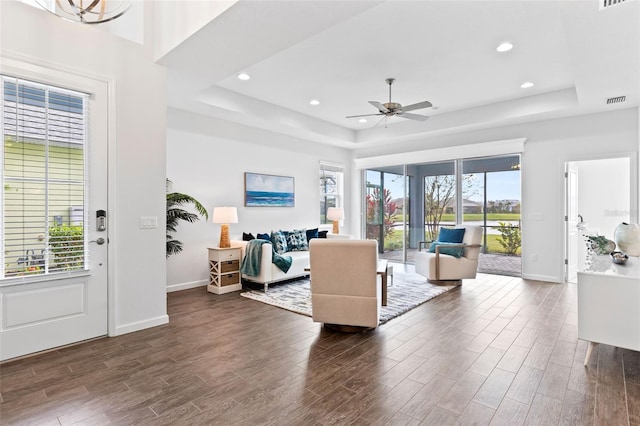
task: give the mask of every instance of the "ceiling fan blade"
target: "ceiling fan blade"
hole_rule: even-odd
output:
[[[380,113],[376,114],[371,114],[357,115],[347,116],[344,118],[356,118],[360,117],[375,116],[384,115],[383,113]]]
[[[391,111],[384,106],[384,105],[379,102],[375,101],[369,101],[370,104],[375,107],[382,113],[387,113]]]
[[[431,102],[427,101],[422,101],[424,102],[421,102],[406,106],[403,106],[402,109],[404,111],[410,111],[419,109],[428,108],[433,106]]]
[[[408,113],[401,112],[396,114],[397,116],[408,119],[421,121],[425,121],[430,117],[421,115]]]

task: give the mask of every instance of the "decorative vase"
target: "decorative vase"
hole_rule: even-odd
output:
[[[617,226],[614,235],[614,239],[619,249],[630,256],[640,256],[640,224],[629,224],[623,222]]]

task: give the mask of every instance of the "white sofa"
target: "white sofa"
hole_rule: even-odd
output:
[[[267,292],[269,284],[277,282],[310,275],[305,269],[309,266],[309,251],[298,251],[286,252],[283,256],[291,256],[292,260],[292,264],[289,270],[285,273],[272,263],[272,244],[268,242],[262,245],[262,253],[260,265],[260,274],[257,276],[250,276],[242,273],[242,279],[249,281],[262,284],[264,285],[264,291]],[[231,246],[241,248],[241,260],[244,258],[247,241],[235,240],[231,240]]]

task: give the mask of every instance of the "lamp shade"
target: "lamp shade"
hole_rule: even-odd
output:
[[[327,211],[327,219],[333,221],[339,221],[344,219],[344,211],[342,208],[336,207],[329,207]]]
[[[213,211],[212,220],[213,223],[222,224],[238,223],[237,211],[236,207],[215,207]]]

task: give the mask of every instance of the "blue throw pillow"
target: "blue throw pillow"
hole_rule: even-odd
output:
[[[307,251],[309,250],[307,238],[305,229],[300,230],[295,230],[285,233],[287,242],[287,251]]]
[[[257,239],[262,239],[271,242],[271,237],[269,233],[257,233],[256,236]]]
[[[242,240],[245,241],[250,241],[256,238],[250,233],[247,233],[243,232],[242,236]]]
[[[441,227],[438,236],[437,241],[441,242],[456,243],[462,243],[464,238],[465,230],[464,228],[449,228]]]
[[[449,245],[455,245],[461,243],[456,243],[433,241],[429,248],[429,252],[434,253],[436,252],[436,247],[440,245],[440,254],[444,254],[453,256],[457,258],[461,258],[464,254],[464,247],[446,247]]]
[[[288,251],[287,242],[285,235],[283,231],[279,230],[280,231],[271,231],[271,241],[273,245],[273,248],[275,252],[281,255]]]
[[[313,228],[315,229],[307,229],[306,232],[307,241],[309,241],[314,238],[318,238],[318,228]]]

